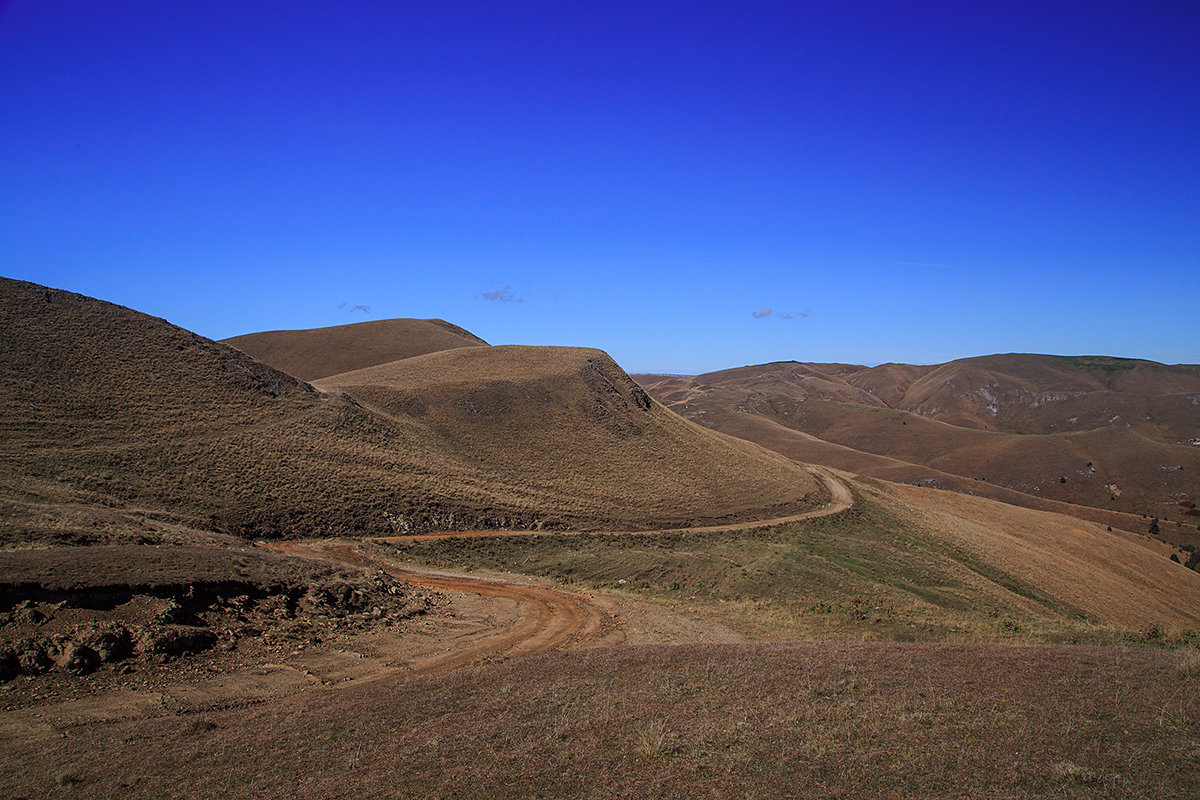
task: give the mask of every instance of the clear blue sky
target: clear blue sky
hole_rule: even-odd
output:
[[[313,327],[389,317],[443,317],[497,343],[587,345],[605,349],[630,371],[694,372],[775,360],[928,363],[995,352],[1096,353],[1200,363],[1200,1],[703,3],[216,2],[0,0],[0,273],[115,301],[215,338],[268,329]]]

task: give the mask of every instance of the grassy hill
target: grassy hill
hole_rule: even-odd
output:
[[[417,421],[445,444],[442,457],[487,465],[496,479],[515,486],[523,483],[548,496],[577,497],[590,514],[614,516],[612,509],[623,509],[624,524],[638,528],[653,519],[676,525],[745,519],[769,509],[770,517],[819,502],[820,491],[812,478],[789,462],[761,449],[684,421],[655,402],[602,351],[582,348],[504,346],[485,348],[463,348],[424,355],[322,379],[315,384],[326,391],[341,391],[389,419]]]
[[[325,394],[234,349],[129,309],[32,283],[0,281],[0,419],[0,495],[13,536],[28,540],[65,535],[46,520],[68,506],[146,511],[193,526],[246,536],[323,536],[433,527],[637,527],[738,519],[820,502],[816,482],[801,468],[775,455],[687,424],[649,400],[607,357],[595,351],[570,363],[570,369],[520,406],[528,420],[554,419],[542,432],[568,446],[543,448],[516,461],[506,456],[508,431],[450,424],[439,409],[423,416],[370,409],[345,396]],[[512,392],[534,388],[520,377],[520,357],[538,355],[529,349],[488,368],[517,370],[510,382],[494,371],[493,380],[460,390],[431,376],[410,399],[438,408],[444,403],[496,407],[514,399]],[[440,361],[413,361],[435,371]],[[713,462],[730,466],[710,473]],[[489,353],[484,346],[461,351]]]
[[[272,331],[247,334],[223,340],[224,344],[237,348],[257,360],[306,381],[414,356],[453,348],[487,346],[486,342],[460,327],[439,319],[390,319],[314,329]]]

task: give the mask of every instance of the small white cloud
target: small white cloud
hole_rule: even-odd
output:
[[[768,307],[763,307],[760,311],[752,312],[752,316],[757,319],[761,319],[769,317],[772,315],[772,309]]]

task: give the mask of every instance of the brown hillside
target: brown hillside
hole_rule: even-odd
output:
[[[650,519],[669,520],[672,525],[719,519],[746,519],[768,507],[780,512],[817,502],[819,484],[790,462],[744,442],[688,423],[656,403],[602,351],[582,348],[505,346],[442,351],[319,380],[321,389],[345,392],[367,407],[393,419],[418,421],[441,439],[449,457],[489,465],[499,479],[515,484],[524,483],[552,496],[562,494],[581,498],[593,512],[623,507],[628,525],[641,525]]]
[[[439,319],[390,319],[314,329],[273,331],[247,334],[222,341],[244,352],[257,360],[303,380],[311,380],[409,357],[455,348],[486,346],[486,342],[462,328]]]
[[[1090,356],[1074,357],[1011,354],[959,360],[937,367],[907,386],[902,399],[891,406],[961,426],[1021,433],[1047,433],[1088,430],[1116,425],[1132,428],[1144,436],[1173,444],[1195,435],[1200,401],[1200,367],[1181,365],[1169,366],[1147,361]]]
[[[3,279],[0,289],[0,420],[0,496],[10,537],[39,539],[45,507],[68,505],[146,510],[191,524],[247,536],[306,536],[348,533],[389,533],[416,527],[651,526],[750,518],[818,501],[816,483],[806,472],[777,456],[684,423],[654,404],[606,357],[591,350],[561,380],[568,407],[553,407],[553,393],[520,399],[530,416],[555,420],[543,433],[560,448],[525,440],[522,457],[506,456],[508,430],[492,419],[455,430],[441,409],[422,414],[379,414],[343,397],[324,395],[240,352],[124,307],[32,284]],[[536,389],[510,359],[515,378],[477,385],[458,400],[487,410],[518,399],[512,392]],[[451,397],[445,385],[431,395],[431,407]],[[425,403],[418,392],[408,394],[409,402]]]
[[[792,457],[891,479],[928,484],[1042,507],[1043,500],[1083,505],[1111,511],[1168,518],[1195,530],[1197,519],[1187,513],[1200,490],[1200,447],[1186,443],[1200,434],[1200,368],[1124,359],[1022,355],[1005,355],[963,360],[933,367],[887,364],[875,368],[777,363],[710,373],[691,378],[646,376],[645,384],[649,392],[688,418],[768,446]],[[796,437],[752,421],[756,416],[803,435]]]

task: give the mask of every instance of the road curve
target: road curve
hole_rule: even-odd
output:
[[[589,535],[650,535],[670,532],[679,533],[710,533],[758,529],[837,514],[847,510],[853,506],[853,497],[847,485],[828,471],[819,468],[811,470],[813,474],[821,480],[830,492],[831,500],[823,507],[789,516],[721,525],[632,531],[597,531],[591,532],[557,531],[541,534],[548,536]],[[538,532],[525,530],[496,530],[492,531],[448,531],[375,538],[375,541],[386,543],[404,543],[455,538],[477,538],[533,535]]]
[[[301,557],[332,561],[352,566],[377,568],[404,582],[437,591],[474,594],[486,598],[504,598],[516,606],[516,618],[509,624],[500,625],[466,643],[412,664],[406,674],[410,677],[449,670],[486,656],[534,654],[555,649],[582,647],[615,630],[616,622],[612,616],[592,602],[588,596],[555,588],[446,572],[402,567],[374,557],[344,543],[309,541],[272,543],[267,546],[278,551]]]
[[[553,588],[499,579],[399,566],[370,555],[346,543],[316,540],[304,542],[277,542],[266,545],[278,551],[301,557],[333,561],[351,566],[377,568],[402,581],[437,591],[475,594],[481,597],[503,599],[514,604],[518,611],[513,623],[497,625],[490,631],[412,665],[406,675],[413,676],[446,671],[475,661],[485,656],[534,654],[554,649],[581,647],[613,633],[617,626],[615,619],[584,595]],[[831,501],[821,508],[785,517],[724,525],[621,532],[603,532],[604,535],[645,535],[668,532],[704,533],[756,529],[837,514],[852,507],[853,499],[848,486],[825,469],[814,469],[814,473],[830,491]],[[529,535],[530,531],[455,531],[449,532],[378,538],[374,541],[394,543],[450,538]],[[577,532],[556,532],[548,535],[577,535]]]

